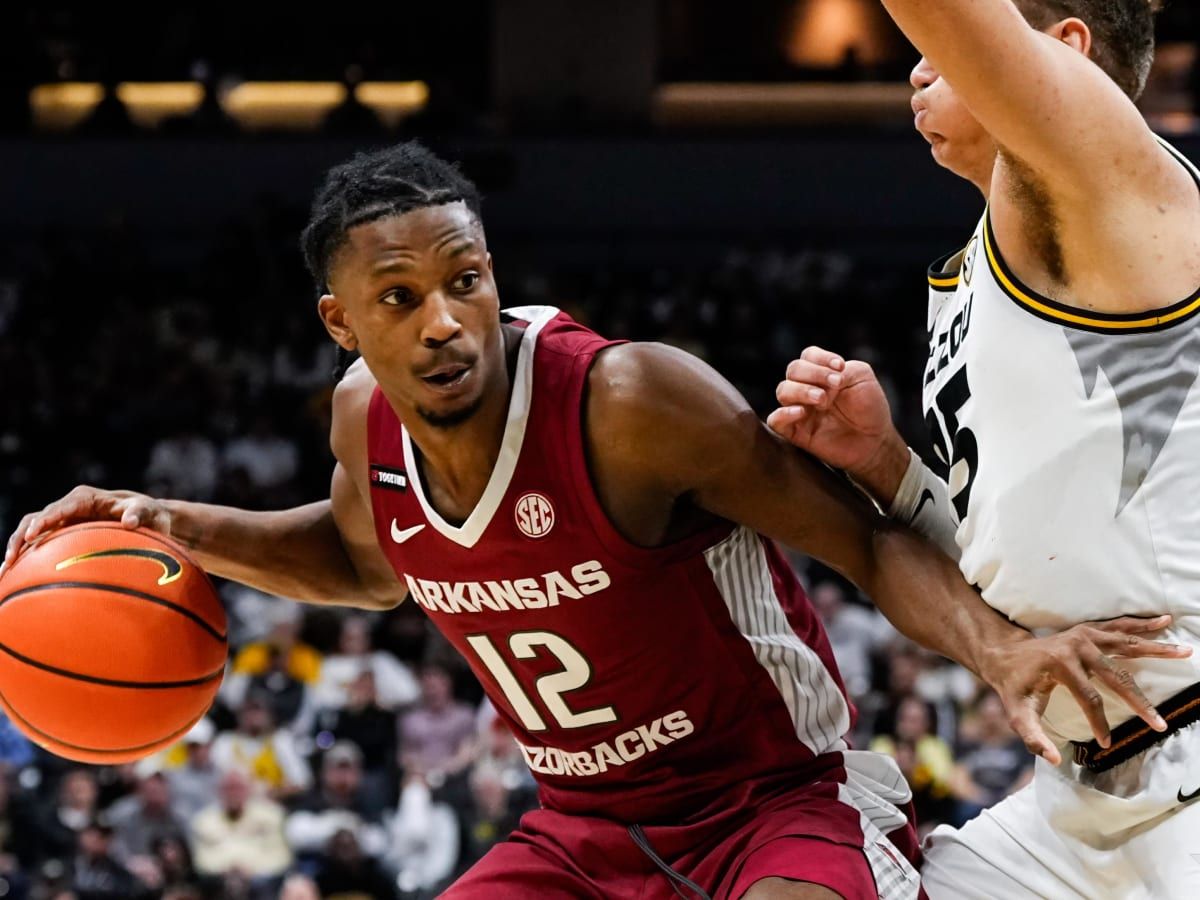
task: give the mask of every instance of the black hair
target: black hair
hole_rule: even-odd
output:
[[[1092,59],[1135,101],[1144,90],[1155,53],[1154,17],[1161,7],[1159,0],[1016,0],[1017,5],[1033,27],[1043,29],[1066,18],[1075,17],[1085,22],[1091,31],[1093,40]]]
[[[410,141],[372,152],[356,154],[352,159],[329,170],[313,201],[309,222],[300,239],[307,267],[319,290],[328,290],[330,264],[352,228],[385,217],[403,214],[418,209],[462,201],[478,218],[482,203],[478,188],[453,164],[443,160],[417,141]]]
[[[330,265],[353,227],[390,216],[399,215],[418,209],[462,201],[478,218],[481,214],[482,198],[475,184],[453,164],[444,160],[417,141],[410,141],[376,151],[356,154],[352,159],[329,170],[313,201],[309,221],[301,236],[301,245],[306,265],[320,292],[328,292]],[[334,380],[341,380],[354,355],[339,346],[334,373]]]

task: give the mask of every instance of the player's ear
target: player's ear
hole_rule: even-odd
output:
[[[357,349],[357,340],[352,329],[344,306],[337,300],[336,296],[326,293],[318,300],[318,311],[327,331],[336,343],[348,351],[353,351]]]
[[[491,253],[489,251],[486,256],[486,259],[489,272],[494,272],[493,258]]]
[[[1078,18],[1071,17],[1057,23],[1045,32],[1052,37],[1063,42],[1085,56],[1090,58],[1093,43],[1090,28],[1085,22]]]

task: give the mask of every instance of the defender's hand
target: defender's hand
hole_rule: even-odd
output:
[[[979,675],[997,691],[1008,713],[1010,725],[1031,752],[1058,766],[1062,756],[1042,728],[1041,719],[1054,686],[1061,685],[1069,689],[1086,715],[1097,741],[1105,748],[1110,744],[1110,733],[1101,695],[1091,680],[1099,680],[1124,699],[1131,710],[1155,730],[1165,732],[1167,725],[1128,671],[1113,661],[1120,658],[1157,658],[1182,659],[1191,655],[1191,648],[1147,639],[1143,636],[1161,630],[1171,623],[1170,615],[1149,619],[1125,617],[1098,623],[1082,624],[1046,638],[1023,637],[989,648]]]
[[[903,450],[904,443],[894,428],[888,401],[870,365],[860,361],[846,361],[836,354],[818,347],[809,347],[787,368],[787,379],[778,386],[776,395],[781,407],[770,414],[766,422],[780,436],[826,463],[861,479],[876,465],[890,444],[898,443]]]
[[[118,521],[127,528],[145,527],[170,536],[171,517],[164,503],[145,495],[129,491],[109,491],[87,486],[78,486],[61,499],[53,502],[37,513],[29,514],[22,518],[7,544],[0,572],[12,564],[22,551],[40,536],[62,527],[80,522],[102,520]]]

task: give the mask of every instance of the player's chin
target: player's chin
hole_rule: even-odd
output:
[[[954,150],[953,145],[940,135],[932,134],[927,136],[930,146],[930,153],[934,160],[942,167],[955,171],[954,160]]]
[[[482,392],[473,392],[468,394],[451,398],[445,396],[427,397],[417,405],[417,411],[425,422],[436,427],[447,428],[459,425],[473,417],[482,404]]]

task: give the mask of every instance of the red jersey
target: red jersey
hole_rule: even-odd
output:
[[[814,757],[844,748],[852,714],[825,632],[795,576],[775,546],[751,530],[726,523],[668,547],[642,548],[624,539],[608,519],[594,491],[586,459],[581,410],[588,372],[597,352],[614,345],[551,307],[530,307],[509,311],[524,326],[501,451],[481,500],[461,526],[446,522],[432,506],[423,488],[418,449],[378,388],[369,407],[368,439],[372,504],[379,544],[410,593],[467,661],[518,740],[548,809],[633,822],[661,821],[680,816],[748,779],[815,770]]]

